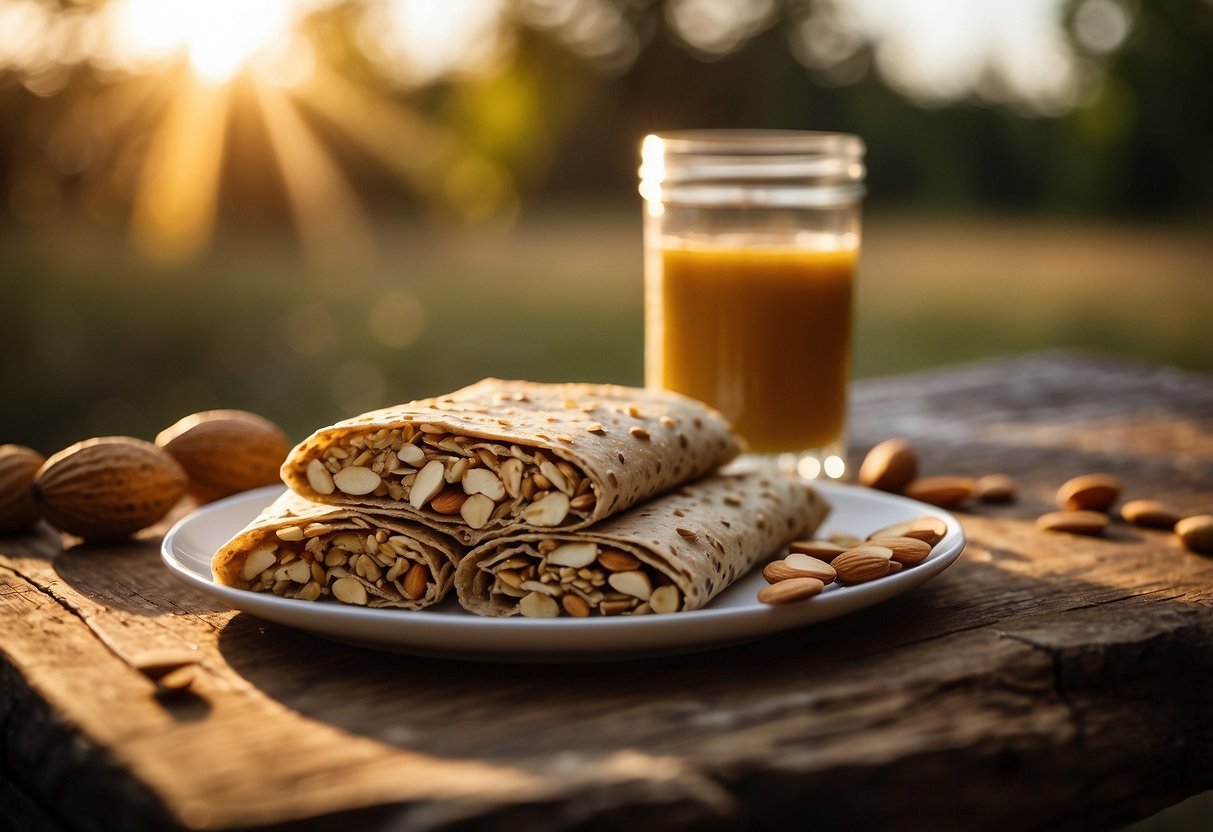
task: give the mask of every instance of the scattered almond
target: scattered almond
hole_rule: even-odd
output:
[[[1087,535],[1100,535],[1107,528],[1109,521],[1107,515],[1097,511],[1079,510],[1063,510],[1048,513],[1037,518],[1036,524],[1039,529],[1050,531],[1059,531]]]
[[[36,523],[41,515],[40,509],[34,500],[30,488],[39,469],[45,461],[42,455],[30,448],[20,445],[8,444],[0,446],[0,536],[21,531]]]
[[[559,613],[559,607],[554,598],[540,592],[532,591],[519,600],[518,609],[523,617],[544,618],[556,617]]]
[[[861,484],[871,488],[892,492],[899,492],[904,488],[916,477],[918,469],[918,461],[916,453],[906,440],[899,438],[892,438],[879,443],[868,452],[859,468],[858,479]]]
[[[1121,491],[1121,483],[1115,476],[1105,473],[1091,473],[1072,478],[1064,483],[1057,492],[1056,502],[1063,510],[1080,511],[1105,511],[1115,502]]]
[[[257,487],[280,483],[280,467],[291,449],[291,442],[276,424],[256,414],[240,410],[212,410],[186,416],[157,435],[155,444],[171,454],[185,470],[188,476],[187,491],[202,504]]]
[[[1120,510],[1121,517],[1127,522],[1134,525],[1153,528],[1172,529],[1181,518],[1180,512],[1160,501],[1149,499],[1138,499],[1129,501],[1123,504]]]
[[[1002,474],[989,474],[976,479],[973,486],[973,497],[979,501],[986,503],[1005,503],[1014,501],[1018,491],[1016,482],[1009,476]]]
[[[164,517],[186,490],[186,473],[172,456],[149,442],[129,437],[103,437],[80,442],[50,457],[37,473],[31,492],[47,520],[61,530],[92,540],[112,540],[124,538]]]
[[[1208,554],[1213,554],[1213,515],[1197,515],[1184,518],[1175,524],[1175,531],[1185,547],[1193,551]]]
[[[352,466],[341,470],[333,476],[335,487],[345,494],[353,496],[364,496],[372,493],[381,484],[381,476],[368,468],[357,466]]]
[[[913,480],[904,489],[905,496],[934,505],[946,508],[956,506],[970,497],[974,488],[974,479],[962,476],[931,476]]]
[[[586,601],[579,596],[573,593],[567,593],[561,599],[561,605],[567,614],[573,617],[587,617],[589,614],[589,607]]]
[[[676,612],[681,604],[682,599],[677,587],[670,585],[666,585],[653,590],[649,603],[651,610],[655,613],[664,614]]]
[[[772,584],[759,590],[756,596],[760,602],[772,605],[779,605],[807,599],[819,594],[824,588],[823,582],[815,578],[809,577],[797,577]]]

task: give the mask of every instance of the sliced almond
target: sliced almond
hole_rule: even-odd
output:
[[[354,466],[338,471],[333,477],[336,488],[345,494],[353,496],[360,496],[369,494],[379,487],[382,481],[380,476],[369,468]]]
[[[541,475],[548,480],[552,487],[563,492],[571,497],[573,493],[573,489],[568,479],[560,469],[551,461],[545,460],[539,466]]]
[[[516,458],[512,457],[501,463],[499,473],[504,487],[508,495],[512,498],[520,497],[522,476],[524,468],[523,462]]]
[[[611,587],[618,591],[644,601],[650,600],[652,592],[652,585],[650,580],[644,572],[637,570],[626,572],[616,572],[609,575],[608,582]]]
[[[397,459],[414,468],[421,468],[426,462],[425,454],[422,448],[416,445],[410,444],[406,444],[396,453]]]
[[[503,500],[506,495],[506,491],[502,482],[492,471],[486,468],[475,468],[467,471],[462,480],[462,486],[465,492],[470,495],[477,494],[483,494],[493,501]]]
[[[490,498],[483,494],[475,494],[466,498],[459,510],[461,516],[466,524],[473,529],[481,529],[487,524],[496,505]]]
[[[306,468],[306,476],[309,486],[317,493],[323,495],[331,495],[335,489],[335,485],[333,477],[324,465],[323,461],[318,458],[312,458]]]
[[[275,535],[281,540],[291,542],[303,541],[305,535],[303,530],[300,526],[294,525],[290,525],[275,530]]]
[[[578,595],[574,593],[566,593],[561,600],[561,604],[565,611],[569,615],[573,617],[587,617],[589,614],[589,607],[586,601]]]
[[[1066,532],[1085,535],[1101,535],[1110,523],[1107,515],[1097,511],[1077,510],[1064,510],[1048,513],[1037,518],[1036,523],[1037,527],[1043,530]]]
[[[251,552],[246,558],[242,568],[241,574],[244,580],[251,581],[256,578],[259,574],[276,563],[277,559],[274,548],[270,547],[262,547]]]
[[[553,598],[540,592],[532,591],[519,600],[518,607],[520,612],[524,617],[541,618],[556,617],[559,613],[559,606]]]
[[[440,460],[430,460],[418,473],[409,495],[409,503],[415,509],[420,510],[443,488],[445,468]]]
[[[819,594],[824,588],[823,582],[815,578],[809,577],[801,577],[780,581],[758,590],[757,597],[760,602],[772,605],[779,605],[807,599]]]
[[[551,565],[567,567],[578,569],[586,567],[595,562],[598,555],[598,545],[589,541],[580,543],[567,543],[559,546],[547,555],[547,562]]]
[[[524,591],[533,592],[539,592],[554,597],[559,597],[562,591],[549,575],[546,582],[537,580],[524,580],[519,587]]]
[[[521,514],[521,519],[527,524],[538,527],[549,527],[556,526],[563,522],[568,513],[569,507],[569,497],[561,491],[554,491],[535,501],[525,508]]]
[[[308,563],[303,560],[298,560],[284,567],[286,578],[295,583],[303,584],[307,582],[311,579],[311,569]]]
[[[653,590],[648,602],[650,607],[654,613],[666,614],[675,612],[680,608],[682,598],[679,591],[674,585],[666,585]]]
[[[337,579],[332,585],[332,593],[338,600],[348,604],[359,605],[365,605],[367,601],[367,594],[363,585],[355,577],[345,576]]]

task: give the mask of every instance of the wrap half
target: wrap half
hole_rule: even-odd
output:
[[[523,533],[485,543],[468,553],[456,571],[455,583],[460,603],[471,612],[492,616],[522,615],[539,617],[663,613],[700,608],[741,575],[793,539],[813,533],[830,510],[822,497],[803,481],[765,468],[739,473],[719,473],[652,500],[580,532],[558,531]]]
[[[716,469],[740,453],[740,442],[722,416],[708,406],[677,393],[611,385],[554,384],[488,379],[451,394],[368,413],[320,430],[293,449],[281,470],[288,487],[314,501],[365,507],[376,512],[414,517],[470,545],[523,530],[583,528],[680,484]]]
[[[412,521],[366,514],[356,510],[312,503],[287,491],[217,552],[212,561],[212,571],[218,583],[242,589],[271,592],[284,597],[313,601],[329,597],[348,604],[418,610],[440,601],[451,588],[454,569],[465,550],[452,540]]]

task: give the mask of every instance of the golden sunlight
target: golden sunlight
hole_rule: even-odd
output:
[[[260,0],[250,3],[239,0],[123,0],[116,8],[115,34],[124,53],[135,60],[155,60],[184,54],[197,77],[213,84],[226,83],[259,55],[289,41],[294,22],[294,9],[290,0]]]

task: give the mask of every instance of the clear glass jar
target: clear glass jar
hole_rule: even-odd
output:
[[[777,456],[782,466],[808,477],[841,477],[845,472],[845,423],[851,364],[853,284],[860,246],[860,205],[864,190],[863,141],[854,135],[794,131],[704,130],[649,135],[643,140],[640,191],[644,200],[645,344],[646,384],[686,393],[719,408],[748,442],[752,453]]]

